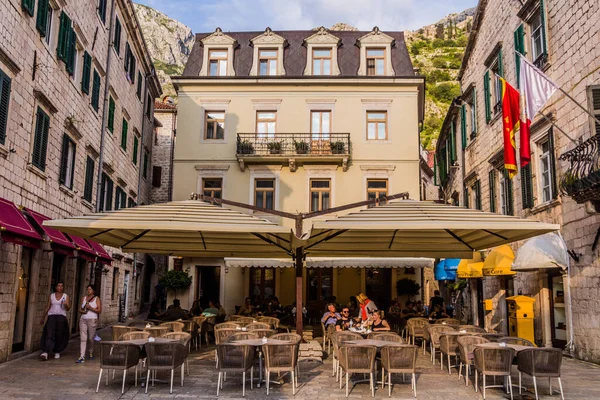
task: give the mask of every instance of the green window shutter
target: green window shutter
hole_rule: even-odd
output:
[[[92,201],[93,187],[94,175],[95,163],[92,157],[88,156],[86,162],[86,170],[85,179],[84,194],[83,196],[86,201],[90,202]]]
[[[130,61],[129,61],[131,54],[130,46],[128,42],[126,42],[125,50],[124,63],[124,67],[125,71],[128,71]]]
[[[106,22],[107,2],[106,0],[99,0],[98,3],[98,14],[103,23],[105,23]]]
[[[145,150],[144,152],[143,157],[143,177],[144,179],[147,178],[148,159],[148,154]]]
[[[36,121],[35,134],[32,158],[32,164],[41,170],[45,172],[46,160],[47,146],[50,118],[39,106],[37,110]]]
[[[138,137],[134,135],[133,154],[132,160],[134,165],[137,165],[138,143]]]
[[[476,88],[473,88],[472,103],[473,111],[472,111],[474,115],[472,122],[473,126],[472,127],[472,137],[475,137],[477,134],[477,114],[477,93]]]
[[[485,107],[486,123],[489,123],[491,120],[491,102],[490,81],[490,77],[489,70],[485,72],[484,77],[484,97]]]
[[[74,70],[76,53],[77,53],[76,49],[76,45],[77,37],[75,32],[72,26],[69,31],[66,58],[66,70],[69,74],[69,75],[73,76]]]
[[[451,164],[455,163],[457,159],[456,148],[456,139],[455,124],[453,120],[450,125],[450,158]]]
[[[57,51],[57,55],[58,59],[66,63],[68,59],[67,60],[70,33],[72,28],[71,27],[71,21],[65,12],[62,12],[60,18],[59,34],[58,39]]]
[[[120,55],[120,47],[121,41],[122,27],[120,21],[117,16],[115,23],[115,29],[113,45],[117,54]]]
[[[8,120],[9,107],[11,84],[11,80],[5,73],[0,70],[0,144],[4,144],[6,139],[7,126]]]
[[[115,104],[114,100],[111,95],[109,99],[109,103],[108,118],[107,124],[108,130],[112,133],[114,133],[114,124],[115,108]]]
[[[522,200],[522,209],[533,208],[533,194],[532,179],[531,164],[529,164],[521,168],[521,178]]]
[[[545,2],[544,0],[540,0],[540,5],[541,27],[542,42],[543,50],[543,58],[546,59],[548,50],[547,47],[547,41],[546,20],[546,11]]]
[[[125,151],[127,148],[127,138],[128,128],[128,124],[127,120],[123,119],[122,128],[121,146]]]
[[[496,174],[495,170],[490,170],[489,173],[489,188],[490,208],[490,212],[496,212],[496,189],[495,191],[496,181],[495,183]]]
[[[106,206],[106,210],[104,211],[108,211],[112,210],[113,206],[112,204],[113,200],[113,181],[109,179],[107,179],[107,193]]]
[[[44,37],[46,36],[47,25],[48,13],[49,4],[49,0],[38,0],[38,7],[36,21],[36,27],[40,33],[41,36]]]
[[[481,188],[480,181],[481,180],[477,180],[475,183],[475,208],[478,210],[482,210]]]
[[[556,169],[555,148],[553,129],[552,126],[548,133],[549,148],[550,162],[550,172],[551,182],[552,198],[554,199],[558,198],[558,189]]]
[[[461,107],[460,116],[461,114],[461,128],[462,146],[463,151],[467,146],[468,142],[467,141],[467,133],[466,112],[466,106],[463,104]]]
[[[34,8],[35,0],[22,0],[21,5],[22,9],[27,12],[30,16],[33,16],[34,14]]]
[[[498,59],[498,74],[500,77],[504,77],[503,68],[503,62],[502,49],[500,48],[498,52],[497,61]]]
[[[62,152],[61,156],[61,160],[59,180],[60,184],[66,184],[66,179],[68,159],[68,152],[69,144],[70,140],[67,134],[63,134]]]
[[[97,71],[95,70],[94,69],[93,79],[93,83],[92,94],[91,103],[95,111],[99,111],[99,107],[100,85],[100,77]]]
[[[508,171],[504,169],[504,176],[506,180],[507,194],[506,192],[507,210],[507,215],[514,215],[513,193],[513,184],[512,180],[508,176]]]
[[[82,74],[81,89],[84,94],[89,94],[90,83],[91,71],[92,58],[90,54],[84,51],[83,62]]]
[[[514,32],[515,55],[517,83],[517,87],[520,87],[520,58],[519,53],[525,56],[525,31],[522,23]]]
[[[438,167],[437,169],[438,163],[438,158],[437,153],[434,158],[434,186],[438,186],[439,185],[438,178]]]
[[[136,93],[139,100],[140,99],[141,101],[142,87],[142,77],[141,72],[138,71],[137,91]]]
[[[463,199],[464,207],[467,208],[469,208],[469,194],[468,187],[466,187],[464,188]]]

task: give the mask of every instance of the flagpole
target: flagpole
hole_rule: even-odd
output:
[[[587,114],[593,118],[596,122],[596,123],[600,124],[600,119],[597,117],[581,104],[568,93],[555,83],[547,77],[545,73],[528,60],[519,52],[515,49],[515,53],[519,55],[521,60],[527,63],[531,67],[537,71],[542,77],[552,84],[555,88],[561,92],[568,98],[571,100],[580,108]]]
[[[575,140],[570,136],[561,128],[553,121],[547,116],[543,113],[540,113],[543,118],[549,122],[552,126],[556,128],[567,138],[573,143],[576,145],[580,144],[582,140],[580,137],[578,142]]]

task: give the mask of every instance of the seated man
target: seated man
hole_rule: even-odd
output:
[[[435,304],[433,312],[432,311],[429,315],[429,320],[434,321],[443,318],[449,318],[449,316],[444,312],[439,304]]]
[[[185,311],[181,308],[179,299],[174,299],[172,305],[168,307],[167,311],[161,315],[161,320],[166,322],[167,321],[175,321],[179,319],[188,319],[188,316]]]
[[[346,306],[342,308],[341,314],[341,318],[337,320],[336,325],[336,331],[344,331],[348,330],[349,327],[352,326],[352,320],[350,317],[350,312],[349,307]]]
[[[326,329],[328,325],[332,325],[335,326],[337,322],[341,318],[340,314],[336,312],[336,308],[334,304],[329,302],[328,307],[328,311],[324,313],[323,317],[321,318],[321,322],[325,325]]]
[[[406,308],[402,310],[401,315],[402,318],[407,319],[417,316],[417,312],[414,308],[414,303],[408,300],[405,304]]]

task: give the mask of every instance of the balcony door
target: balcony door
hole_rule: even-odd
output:
[[[331,117],[331,111],[311,111],[311,154],[331,154],[330,143],[330,138],[332,122]]]

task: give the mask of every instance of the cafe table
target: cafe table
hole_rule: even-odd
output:
[[[382,340],[372,339],[366,339],[362,340],[349,340],[343,341],[343,344],[357,345],[368,346],[375,346],[379,348],[386,346],[403,346],[408,345],[402,343]]]
[[[259,379],[256,387],[260,388],[260,383],[264,382],[262,373],[263,369],[263,353],[261,349],[263,345],[276,344],[290,344],[291,342],[286,340],[282,340],[266,338],[261,338],[257,339],[249,339],[237,340],[230,342],[237,345],[243,345],[254,346],[259,348]],[[276,382],[271,381],[271,383],[280,384],[279,382],[275,381]]]

